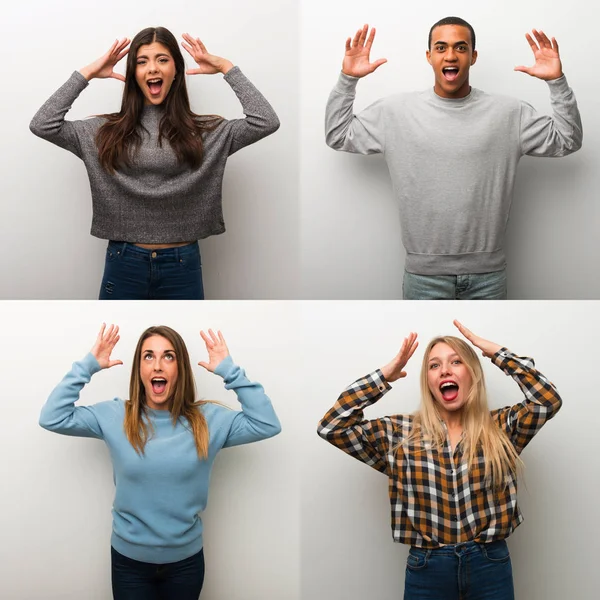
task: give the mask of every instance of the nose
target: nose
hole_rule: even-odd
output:
[[[162,371],[160,361],[158,357],[156,357],[153,362],[153,370],[156,371]]]
[[[457,60],[456,52],[455,52],[454,48],[449,47],[445,55],[445,60],[449,62],[453,62]]]
[[[440,375],[442,376],[446,376],[451,375],[451,365],[449,364],[443,364],[442,366]]]

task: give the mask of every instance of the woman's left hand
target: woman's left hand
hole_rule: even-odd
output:
[[[452,321],[463,336],[476,347],[481,350],[484,357],[490,358],[503,347],[497,344],[479,337],[474,334],[457,320]]]
[[[229,351],[223,336],[219,330],[216,335],[211,328],[208,331],[208,335],[203,331],[199,332],[205,343],[209,358],[209,363],[201,361],[197,364],[203,367],[209,371],[214,373],[215,369],[225,358],[229,356]]]
[[[225,74],[234,66],[229,60],[210,54],[202,42],[199,38],[192,38],[189,34],[185,33],[181,35],[185,40],[182,44],[183,48],[189,53],[197,64],[199,68],[187,70],[186,74],[190,75],[201,74],[212,74],[221,73]]]

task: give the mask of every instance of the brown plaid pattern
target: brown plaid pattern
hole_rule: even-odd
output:
[[[506,538],[524,520],[517,504],[517,481],[515,476],[508,477],[505,490],[494,490],[484,479],[483,456],[479,456],[469,472],[463,459],[460,442],[452,454],[448,438],[441,452],[430,446],[422,447],[418,444],[404,445],[393,451],[409,435],[413,419],[411,415],[399,415],[364,421],[363,409],[379,400],[391,387],[378,370],[352,384],[343,392],[334,406],[319,423],[318,432],[320,436],[347,453],[388,476],[391,507],[391,522],[394,541],[424,548],[434,548],[466,541],[489,542]],[[518,383],[526,398],[520,404],[491,411],[492,418],[508,435],[519,454],[548,419],[552,418],[560,408],[562,402],[554,385],[535,369],[533,359],[515,356],[503,347],[491,360]]]

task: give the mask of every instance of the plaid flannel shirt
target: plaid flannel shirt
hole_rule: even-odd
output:
[[[388,476],[391,507],[391,522],[394,541],[428,549],[468,541],[485,543],[506,538],[523,520],[517,501],[517,478],[513,475],[507,478],[507,487],[502,490],[493,489],[484,479],[484,461],[480,452],[469,472],[462,453],[462,444],[458,444],[453,453],[448,438],[441,452],[430,445],[422,446],[417,442],[399,446],[411,431],[413,415],[397,415],[371,420],[364,420],[363,409],[379,400],[391,387],[379,369],[352,384],[343,392],[334,406],[319,423],[318,432],[320,436],[345,452]],[[526,398],[520,404],[490,411],[494,422],[504,430],[519,454],[549,418],[556,414],[562,402],[554,385],[534,368],[534,360],[515,356],[503,347],[492,358],[492,362],[518,383]]]

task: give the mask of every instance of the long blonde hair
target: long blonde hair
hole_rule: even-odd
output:
[[[209,432],[207,422],[202,412],[197,408],[210,401],[196,401],[196,389],[188,352],[184,341],[177,332],[166,326],[154,326],[145,330],[140,337],[136,347],[130,379],[129,400],[125,404],[124,430],[129,441],[139,455],[143,455],[145,445],[155,431],[148,417],[145,389],[140,376],[141,350],[145,340],[153,336],[161,336],[167,339],[173,346],[177,362],[178,374],[172,395],[168,402],[168,406],[174,427],[181,417],[185,418],[190,427],[193,434],[198,455],[200,459],[208,458]]]
[[[424,354],[420,376],[421,402],[419,410],[414,416],[412,429],[408,437],[401,445],[417,442],[422,445],[424,441],[430,443],[440,451],[446,442],[446,435],[438,408],[428,384],[428,366],[431,349],[438,343],[445,343],[459,355],[471,376],[472,384],[462,409],[463,443],[463,454],[467,459],[469,472],[481,450],[484,460],[484,479],[496,488],[505,488],[508,476],[514,475],[523,464],[516,450],[505,432],[494,423],[489,410],[483,370],[478,357],[472,348],[461,339],[453,336],[441,336],[430,340]]]

